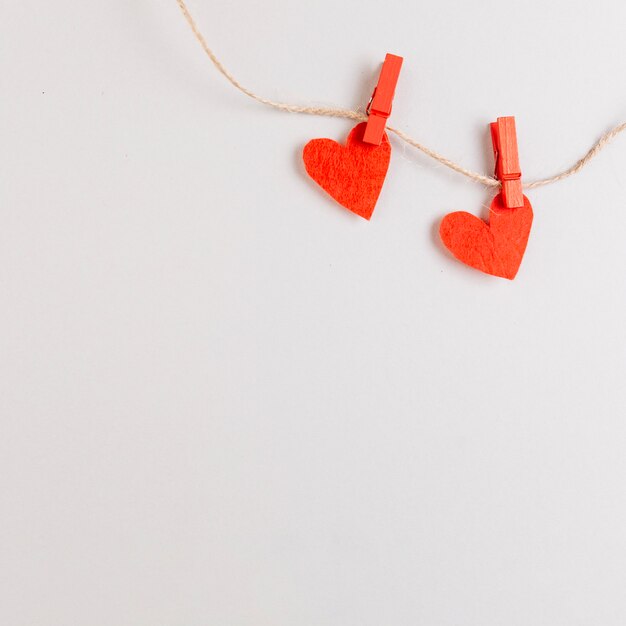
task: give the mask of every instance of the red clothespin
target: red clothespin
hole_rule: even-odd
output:
[[[495,160],[495,174],[502,184],[502,194],[506,208],[518,208],[524,206],[524,199],[521,180],[521,171],[519,161],[515,123],[515,119],[512,115],[508,117],[499,117],[496,122],[490,124]]]
[[[363,142],[376,145],[380,145],[382,141],[387,119],[391,115],[392,103],[396,86],[403,60],[403,58],[392,54],[387,53],[385,58],[379,78],[378,82],[367,108],[368,119],[365,131],[363,137]]]

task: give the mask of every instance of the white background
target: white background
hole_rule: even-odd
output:
[[[577,177],[530,193],[536,216],[526,256],[514,283],[484,275],[455,262],[438,241],[437,226],[445,212],[463,209],[483,216],[492,194],[395,141],[389,175],[370,224],[334,204],[304,174],[300,150],[311,137],[346,138],[351,122],[279,113],[241,96],[211,67],[172,0],[2,2],[0,15],[0,623],[10,626],[622,626],[626,621],[626,136],[617,140]],[[247,2],[191,0],[190,7],[214,50],[243,83],[266,97],[304,104],[365,107],[386,51],[405,56],[391,122],[469,168],[488,173],[494,168],[487,124],[500,115],[516,115],[522,167],[527,180],[554,174],[578,159],[603,132],[626,118],[626,3],[611,1],[420,2],[262,0]]]

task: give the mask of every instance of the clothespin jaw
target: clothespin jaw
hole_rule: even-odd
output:
[[[375,145],[381,144],[387,120],[391,113],[393,99],[397,82],[402,64],[404,58],[391,54],[387,53],[383,64],[377,85],[367,108],[368,119],[363,137],[363,142]]]
[[[506,208],[518,208],[524,206],[524,199],[521,180],[521,170],[519,161],[515,122],[513,115],[508,117],[499,117],[496,122],[490,124],[495,161],[495,176],[502,182],[502,194]]]

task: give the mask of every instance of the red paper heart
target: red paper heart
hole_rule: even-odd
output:
[[[368,220],[372,215],[386,175],[390,158],[391,146],[385,133],[382,142],[379,146],[364,143],[361,139],[367,123],[363,122],[354,127],[348,137],[346,147],[330,139],[315,139],[308,142],[303,149],[303,159],[307,173],[329,194],[344,207]]]
[[[470,266],[486,273],[512,280],[516,275],[524,254],[532,224],[533,214],[529,200],[524,195],[524,207],[510,209],[505,206],[502,195],[498,194],[493,200],[490,209],[490,219],[488,224],[475,216],[466,212],[456,212],[446,215],[440,224],[440,237],[445,245],[457,259]]]

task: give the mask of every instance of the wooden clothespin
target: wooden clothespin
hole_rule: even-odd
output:
[[[502,194],[506,208],[518,208],[524,206],[524,199],[521,180],[521,171],[519,161],[517,140],[516,136],[515,119],[512,115],[508,117],[499,117],[496,122],[490,124],[495,161],[495,176],[502,182]]]
[[[376,145],[381,144],[387,120],[391,113],[393,99],[397,82],[402,64],[404,58],[391,54],[387,53],[381,71],[378,82],[367,108],[368,119],[365,131],[363,137],[363,142]]]

